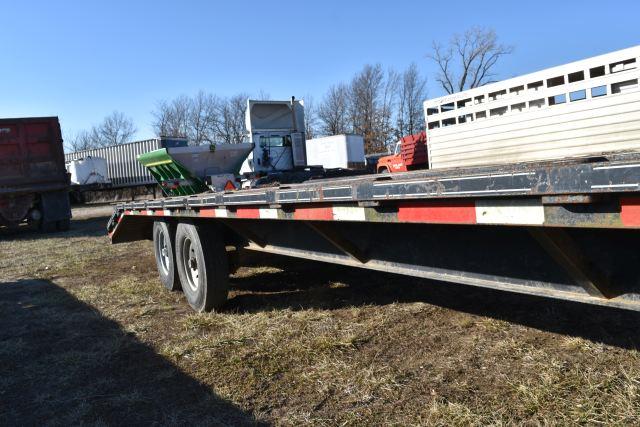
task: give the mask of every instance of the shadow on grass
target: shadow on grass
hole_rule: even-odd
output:
[[[69,231],[58,231],[46,233],[41,231],[36,227],[31,225],[23,224],[15,228],[0,227],[0,240],[6,241],[11,240],[19,241],[20,240],[31,240],[57,238],[78,237],[98,237],[107,235],[106,228],[108,217],[91,217],[93,218],[72,219]]]
[[[0,425],[40,425],[46,423],[70,425],[102,423],[111,424],[257,424],[253,416],[212,393],[209,388],[180,370],[149,347],[121,329],[117,323],[107,319],[91,307],[79,301],[51,281],[23,280],[16,282],[0,284],[0,408]]]
[[[640,313],[624,310],[474,287],[458,284],[434,281],[335,265],[284,258],[270,255],[258,260],[251,260],[252,264],[283,268],[281,272],[271,269],[257,275],[231,278],[231,288],[240,292],[228,302],[226,309],[230,311],[249,312],[283,309],[335,309],[354,306],[417,302],[422,302],[471,314],[488,317],[560,334],[579,337],[627,349],[640,349]]]

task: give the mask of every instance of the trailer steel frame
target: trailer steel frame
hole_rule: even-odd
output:
[[[107,228],[113,243],[150,238],[153,221],[206,223],[212,221],[225,226],[224,236],[210,234],[202,238],[223,238],[226,244],[246,249],[463,284],[636,310],[640,310],[640,285],[635,268],[640,261],[637,246],[640,232],[640,154],[617,154],[593,159],[494,167],[412,172],[392,175],[372,175],[339,179],[311,181],[301,184],[118,204]]]

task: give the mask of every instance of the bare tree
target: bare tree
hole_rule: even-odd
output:
[[[307,94],[304,98],[304,113],[305,135],[306,139],[312,139],[317,136],[318,114],[314,100],[311,95]]]
[[[400,79],[398,73],[390,68],[387,73],[381,92],[381,98],[379,107],[376,113],[376,137],[385,147],[394,142],[395,130],[393,126],[393,120],[397,99],[397,95]]]
[[[218,121],[218,111],[220,102],[216,96],[200,91],[189,101],[189,106],[187,120],[187,136],[190,142],[194,145],[199,145],[203,143],[211,144],[215,142],[215,133]]]
[[[426,90],[426,79],[421,77],[416,64],[412,63],[403,73],[399,86],[398,93],[397,128],[397,138],[407,135],[414,134],[424,130],[425,126],[425,122],[422,104],[427,95]]]
[[[253,99],[262,100],[269,100],[271,99],[271,95],[269,93],[262,89],[261,88],[258,92],[257,97]]]
[[[107,146],[118,145],[130,142],[133,136],[137,131],[131,118],[126,116],[120,112],[115,111],[108,116],[107,116],[97,128],[94,128],[95,133],[98,135],[98,139],[100,146]]]
[[[153,113],[154,118],[153,127],[158,136],[168,136],[186,138],[189,136],[189,121],[191,101],[187,96],[182,95],[170,101],[160,101],[157,105],[156,109]]]
[[[94,143],[94,139],[91,134],[91,131],[83,130],[77,133],[70,138],[67,145],[71,152],[81,151],[94,148],[98,148],[98,146]]]
[[[341,83],[330,87],[318,109],[318,117],[321,122],[320,130],[323,134],[330,135],[344,134],[348,132],[348,117],[349,89],[345,84]]]
[[[132,119],[120,112],[115,111],[109,115],[98,125],[94,125],[88,130],[83,130],[77,133],[71,140],[68,145],[71,150],[76,151],[123,144],[131,141],[137,131]]]
[[[216,136],[221,142],[232,143],[240,143],[245,141],[246,137],[245,115],[248,95],[242,93],[226,99],[219,104],[218,113],[219,118],[216,127]]]
[[[384,148],[384,142],[380,140],[377,132],[376,125],[379,103],[380,93],[383,86],[384,77],[384,73],[380,64],[372,65],[366,64],[360,72],[355,75],[351,81],[349,93],[349,115],[354,133],[360,134],[364,136],[365,144],[365,151],[369,153],[381,152]]]
[[[491,72],[501,56],[513,53],[513,47],[498,43],[498,38],[494,30],[479,27],[475,27],[465,31],[463,35],[455,34],[446,47],[437,42],[433,43],[432,52],[428,55],[437,65],[439,69],[436,80],[448,94],[480,86],[494,81],[495,73]]]
[[[153,113],[155,118],[153,126],[157,135],[175,136],[187,138],[192,145],[220,143],[237,143],[245,140],[245,112],[248,95],[241,94],[228,98],[220,98],[215,95],[200,90],[194,97],[182,95],[170,101],[160,101]]]

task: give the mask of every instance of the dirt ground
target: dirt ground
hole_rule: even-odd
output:
[[[443,425],[530,424],[640,424],[640,314],[358,270],[260,255],[251,266],[241,268],[232,278],[230,300],[221,313],[192,314],[181,293],[166,292],[158,281],[150,241],[110,246],[104,232],[109,208],[76,209],[70,232],[44,235],[30,231],[0,232],[0,425],[155,424],[237,425],[242,424],[316,425],[425,424]]]

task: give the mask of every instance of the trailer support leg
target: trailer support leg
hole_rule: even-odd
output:
[[[333,245],[347,255],[364,264],[370,259],[365,253],[352,242],[347,239],[341,234],[334,231],[330,225],[324,224],[317,222],[306,222],[307,225],[317,233]]]
[[[609,299],[617,296],[611,286],[607,277],[594,266],[589,261],[584,255],[577,244],[565,230],[557,228],[530,227],[529,232],[534,238],[559,265],[570,275],[573,280],[583,288],[590,295],[596,297]]]

